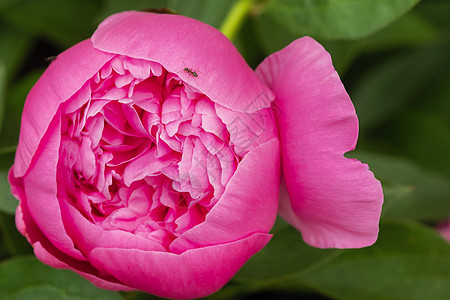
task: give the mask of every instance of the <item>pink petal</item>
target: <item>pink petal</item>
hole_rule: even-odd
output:
[[[156,159],[155,154],[155,149],[153,148],[142,155],[138,158],[131,162],[126,166],[124,171],[123,176],[124,183],[128,186],[130,186],[132,182],[143,179],[144,177],[149,176],[156,174],[159,174],[161,169],[171,164],[175,160],[171,155],[167,155],[163,157]],[[142,167],[145,166],[145,168]]]
[[[83,86],[85,82],[94,76],[100,69],[113,55],[101,52],[93,48],[91,41],[87,40],[72,47],[61,54],[53,61],[32,89],[27,98],[22,116],[21,129],[21,133],[16,153],[14,169],[14,175],[17,177],[23,176],[27,170],[42,138],[57,110],[60,104],[67,100]]]
[[[271,92],[257,77],[230,41],[216,29],[199,21],[178,15],[156,14],[141,12],[128,11],[111,16],[101,23],[92,38],[93,43],[97,49],[108,52],[153,61],[159,63],[170,72],[176,73],[179,77],[207,95],[213,101],[231,109],[250,112],[260,108],[253,107],[254,100],[264,94],[271,100],[267,102],[265,107],[269,106],[273,96]],[[186,68],[196,72],[199,77],[194,77]]]
[[[312,39],[305,37],[295,41],[282,50],[271,55],[257,68],[257,72],[276,94],[276,103],[281,111],[281,115],[278,119],[284,175],[289,196],[281,199],[280,214],[289,222],[302,232],[304,240],[312,246],[323,248],[331,247],[342,248],[364,247],[373,244],[377,238],[378,225],[383,197],[381,186],[369,170],[367,165],[353,159],[346,159],[343,154],[355,148],[358,132],[357,118],[353,105],[332,65],[330,57],[323,47]]]
[[[117,291],[131,291],[136,289],[134,289],[118,282],[118,280],[110,276],[105,276],[105,274],[100,275],[98,271],[91,266],[85,262],[79,262],[70,258],[64,257],[59,259],[47,250],[40,242],[36,242],[33,246],[33,249],[36,256],[40,261],[55,268],[60,268],[69,269],[77,273],[98,287],[105,289]]]
[[[155,295],[175,299],[190,299],[206,296],[220,289],[242,266],[249,258],[265,246],[270,239],[270,234],[257,233],[242,239],[229,243],[191,250],[187,251],[180,255],[164,252],[145,251],[130,249],[98,248],[92,251],[90,261],[98,268],[108,272],[125,284]]]
[[[106,273],[100,274],[85,258],[81,261],[67,255],[57,249],[42,233],[33,221],[30,215],[28,208],[25,205],[23,209],[17,209],[16,222],[22,224],[17,227],[24,230],[26,227],[26,233],[24,234],[32,245],[35,254],[39,260],[55,268],[64,268],[72,270],[76,272],[83,277],[89,280],[94,284],[100,287],[113,290],[121,290],[128,291],[133,289],[121,284],[117,279]]]
[[[85,178],[89,178],[93,176],[95,174],[96,168],[95,154],[93,152],[91,148],[91,142],[90,137],[83,137],[82,140],[82,144],[80,148],[79,148],[82,166],[82,171],[83,175]]]
[[[228,184],[222,197],[209,213],[204,222],[185,232],[171,244],[170,248],[172,252],[180,253],[189,249],[236,241],[257,232],[267,232],[272,228],[277,213],[279,182],[279,144],[278,139],[273,139],[249,152],[240,163],[234,175]]]
[[[61,219],[61,213],[57,193],[57,161],[59,156],[60,136],[60,117],[58,113],[54,121],[50,123],[49,130],[43,138],[40,146],[36,154],[39,159],[36,159],[24,178],[23,182],[25,193],[25,199],[21,199],[24,205],[28,206],[31,216],[44,235],[60,250],[78,259],[83,259],[82,253],[76,248],[64,229],[63,223]]]
[[[140,236],[121,230],[105,230],[98,224],[94,224],[81,215],[79,211],[64,201],[61,202],[64,225],[67,227],[67,232],[76,244],[77,248],[87,256],[88,256],[94,248],[121,248],[158,251],[167,251],[160,244],[152,241]]]

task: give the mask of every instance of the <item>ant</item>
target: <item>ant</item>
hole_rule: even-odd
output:
[[[184,70],[184,71],[188,73],[194,77],[198,77],[197,70],[193,70],[189,68],[185,67]]]
[[[57,56],[50,56],[45,58],[44,57],[44,61],[47,63],[50,63],[54,61],[55,59],[56,61]]]

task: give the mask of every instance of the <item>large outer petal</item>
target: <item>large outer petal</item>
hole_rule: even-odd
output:
[[[343,156],[345,152],[353,150],[356,144],[358,129],[357,117],[352,103],[332,65],[330,56],[321,45],[310,38],[306,37],[295,41],[285,48],[267,58],[257,69],[257,73],[274,91],[281,114],[278,119],[280,134],[283,172],[289,196],[280,198],[280,214],[289,222],[302,232],[304,240],[312,246],[323,248],[329,247],[344,248],[362,247],[370,245],[376,241],[378,233],[378,224],[383,198],[381,186],[365,164],[353,159],[348,159]]]
[[[166,252],[145,251],[132,249],[97,248],[91,252],[90,260],[97,268],[105,270],[127,285],[161,297],[181,299],[204,297],[220,289],[242,266],[249,258],[264,247],[270,239],[271,235],[263,233],[257,233],[243,239],[230,243],[189,250],[180,255]]]
[[[60,104],[67,100],[81,88],[85,82],[93,76],[113,55],[101,52],[93,48],[90,40],[85,40],[65,51],[56,58],[47,69],[32,89],[27,98],[22,115],[21,128],[21,132],[15,158],[15,163],[13,167],[14,176],[19,177],[25,174],[41,140],[58,109]]]
[[[115,290],[131,290],[131,288],[122,284],[115,278],[105,272],[101,273],[92,266],[86,259],[82,260],[78,260],[73,257],[67,255],[58,249],[45,237],[32,218],[26,203],[24,194],[21,190],[20,195],[21,202],[16,211],[16,225],[18,229],[27,239],[32,246],[35,254],[39,260],[55,268],[64,268],[72,270],[84,277],[88,279],[94,284],[100,287]]]
[[[42,138],[40,145],[26,175],[23,177],[23,187],[19,185],[20,179],[12,178],[10,180],[16,195],[20,197],[21,207],[28,207],[30,216],[45,236],[61,251],[77,259],[81,260],[85,259],[81,252],[77,249],[65,230],[61,217],[61,211],[57,195],[57,163],[59,155],[60,137],[61,128],[59,111],[50,124],[49,129]],[[17,193],[17,189],[21,189],[19,195]]]
[[[258,232],[268,232],[273,226],[277,213],[279,186],[279,140],[275,138],[251,150],[239,164],[238,168],[228,184],[222,197],[208,214],[204,222],[185,232],[171,244],[170,250],[176,253],[180,253],[188,249],[232,242]]]
[[[182,16],[130,11],[116,14],[109,17],[101,23],[92,38],[94,46],[99,50],[157,62],[164,66],[168,71],[176,73],[185,81],[191,84],[209,97],[213,101],[233,110],[252,112],[262,108],[254,104],[261,105],[261,95],[268,99],[263,106],[268,107],[273,99],[273,94],[258,78],[233,45],[224,35],[214,28],[197,20]],[[183,69],[188,68],[197,73],[198,78]]]

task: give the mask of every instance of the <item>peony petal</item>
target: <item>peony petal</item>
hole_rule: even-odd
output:
[[[94,266],[111,274],[125,284],[155,295],[175,299],[190,299],[206,296],[220,289],[242,266],[250,257],[263,248],[270,239],[271,235],[262,233],[257,233],[234,242],[186,251],[180,255],[164,252],[145,251],[130,249],[112,249],[98,248],[92,251],[90,259]]]
[[[253,113],[241,113],[230,110],[222,106],[216,104],[215,107],[217,115],[225,125],[230,135],[230,143],[235,146],[234,149],[237,155],[243,156],[257,145],[262,144],[277,135],[276,120],[273,112],[269,109],[262,109]]]
[[[21,132],[15,158],[14,172],[14,176],[19,177],[24,175],[28,168],[41,140],[57,110],[60,104],[65,101],[82,88],[86,81],[93,77],[100,69],[113,55],[101,52],[93,48],[92,44],[89,40],[85,40],[62,53],[50,65],[32,89],[27,98],[22,116],[21,127]]]
[[[55,256],[46,249],[40,242],[33,243],[33,249],[36,256],[40,261],[46,264],[55,268],[62,268],[71,270],[77,273],[81,276],[87,279],[92,283],[98,287],[105,289],[117,291],[132,291],[136,289],[134,289],[118,282],[118,280],[112,277],[101,276],[96,269],[91,266],[85,262],[79,262],[73,259],[66,257],[59,257]]]
[[[279,140],[275,138],[249,152],[240,163],[234,175],[228,184],[222,197],[206,216],[206,221],[185,232],[171,244],[170,251],[180,253],[190,249],[235,241],[257,232],[267,232],[272,228],[277,213],[279,181]]]
[[[151,176],[155,174],[160,174],[161,169],[169,165],[175,161],[175,159],[172,154],[161,157],[156,159],[155,155],[156,150],[153,148],[142,155],[130,163],[126,166],[123,174],[123,178],[125,185],[129,186],[135,181],[140,180],[147,176]],[[141,167],[145,165],[145,168]]]
[[[358,129],[357,118],[353,105],[332,65],[329,54],[313,39],[306,37],[295,41],[282,50],[271,55],[256,70],[260,76],[276,94],[276,103],[282,112],[278,119],[284,175],[290,200],[285,197],[281,199],[280,214],[289,222],[302,232],[304,240],[312,246],[323,248],[331,247],[342,248],[364,247],[373,244],[377,238],[379,220],[383,198],[381,186],[365,164],[353,159],[348,159],[343,156],[345,152],[353,150],[356,144]]]
[[[81,215],[79,211],[64,201],[61,202],[63,221],[68,233],[75,242],[78,248],[88,257],[92,250],[99,247],[104,248],[121,248],[145,250],[166,251],[161,245],[145,238],[122,230],[104,230],[100,224],[94,224]]]
[[[268,100],[264,107],[268,107],[273,99],[273,94],[257,77],[230,41],[216,29],[199,21],[179,15],[155,14],[143,12],[128,11],[111,16],[101,23],[92,38],[93,43],[97,49],[110,53],[126,55],[131,57],[153,61],[159,63],[170,72],[177,73],[179,77],[205,94],[213,101],[233,110],[251,112],[260,109],[260,107],[254,107],[254,99],[260,98],[263,94]],[[197,77],[193,76],[192,72],[196,72]]]
[[[26,228],[26,232],[24,235],[33,246],[33,249],[35,254],[39,260],[55,268],[63,268],[73,270],[83,277],[89,280],[96,285],[103,288],[115,290],[122,290],[127,291],[133,289],[119,283],[117,279],[106,273],[100,274],[83,256],[83,261],[78,260],[65,254],[57,249],[52,244],[42,233],[30,217],[30,213],[27,207],[25,205],[24,208],[17,209],[16,219],[16,223],[21,230]]]
[[[23,184],[25,192],[25,199],[21,199],[23,205],[27,205],[30,213],[34,221],[46,237],[60,250],[69,255],[78,259],[84,259],[80,251],[76,248],[64,229],[64,226],[61,219],[61,213],[57,193],[57,161],[59,156],[60,138],[60,118],[59,111],[54,120],[50,124],[49,129],[43,138],[35,156],[39,158],[34,160],[23,180]]]

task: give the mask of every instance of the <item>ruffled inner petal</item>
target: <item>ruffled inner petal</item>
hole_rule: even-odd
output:
[[[261,139],[253,139],[245,145],[239,141],[240,137],[230,131],[232,120],[241,119],[242,126],[262,136],[265,129],[251,124],[245,114],[237,113],[213,103],[209,98],[157,63],[116,55],[62,108],[62,138],[59,163],[59,176],[66,179],[57,186],[66,202],[79,212],[87,221],[101,227],[104,231],[119,230],[135,234],[157,243],[168,251],[171,243],[186,231],[203,222],[207,214],[221,198],[243,155],[258,145]]]

